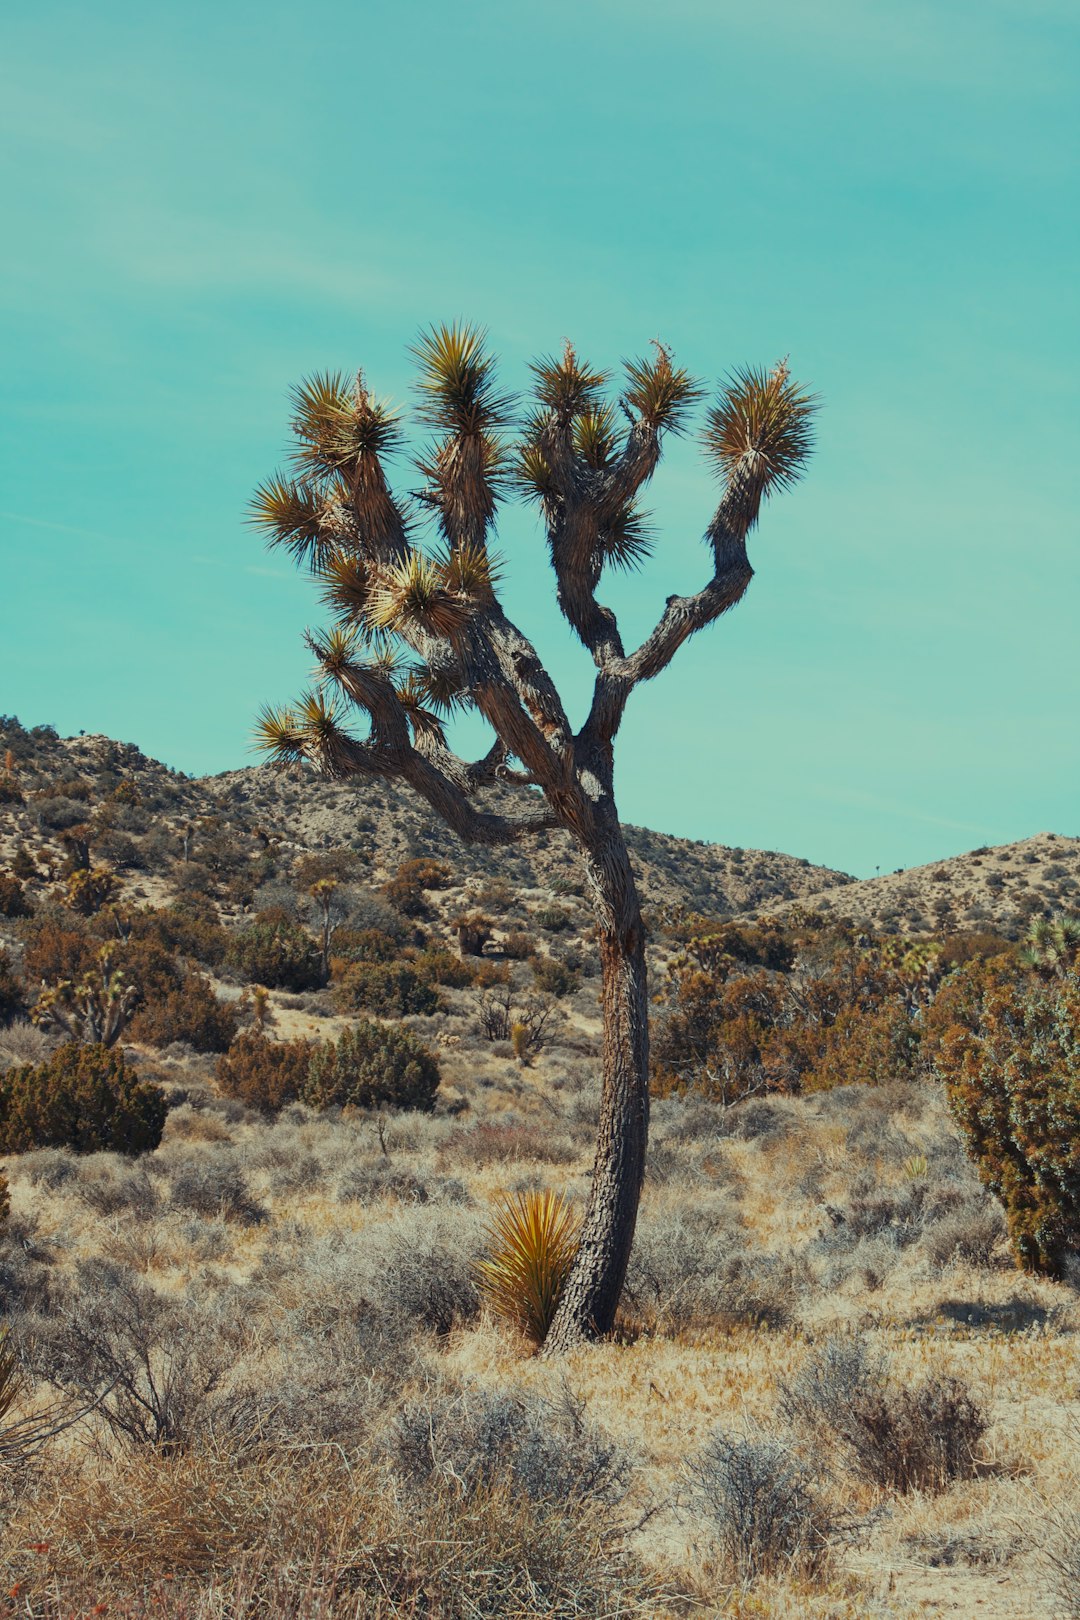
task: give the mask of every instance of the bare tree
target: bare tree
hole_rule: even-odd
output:
[[[384,463],[403,441],[400,417],[372,394],[363,377],[315,376],[294,389],[294,466],[258,490],[252,515],[316,577],[336,625],[306,639],[319,665],[319,684],[291,707],[263,710],[260,741],[279,763],[306,761],[331,778],[366,776],[407,782],[466,841],[498,847],[549,828],[566,828],[577,842],[597,924],[603,975],[604,1054],[600,1123],[591,1192],[578,1255],[547,1345],[559,1350],[610,1331],[622,1288],[643,1180],[648,1118],[648,1017],[644,942],[639,900],[613,793],[613,743],[634,686],[661,673],[683,643],[741,600],[752,576],[745,543],[766,494],[795,483],[810,451],[813,399],[791,379],[786,363],[729,376],[706,415],[702,442],[723,489],[705,535],[712,575],[694,595],[669,597],[651,634],[628,654],[613,612],[596,597],[604,567],[633,567],[648,553],[650,536],[637,499],[658,465],[665,432],[680,433],[704,391],[659,343],[653,357],[629,362],[617,401],[607,395],[608,376],[584,363],[568,343],[560,357],[536,361],[530,414],[518,420],[516,400],[499,391],[483,332],[467,326],[431,328],[412,350],[419,369],[417,422],[434,436],[416,460],[423,486],[406,501],[392,494]],[[559,606],[596,664],[594,694],[585,723],[576,731],[534,646],[503,611],[497,593],[498,563],[487,547],[500,499],[515,489],[536,500],[545,523]],[[447,746],[443,719],[461,706],[476,709],[492,727],[494,742],[485,757],[468,764]],[[515,814],[478,807],[486,789],[498,783],[515,789],[521,803]],[[361,741],[342,724],[347,706],[366,712],[371,730]],[[433,517],[439,544],[426,552],[415,543],[419,518]]]

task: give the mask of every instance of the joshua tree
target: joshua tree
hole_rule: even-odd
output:
[[[603,977],[604,1054],[601,1112],[592,1187],[577,1254],[547,1346],[560,1350],[612,1327],[630,1252],[644,1170],[648,1115],[648,1020],[644,942],[639,901],[615,802],[612,746],[633,688],[663,672],[683,642],[739,602],[753,576],[745,544],[765,496],[795,483],[810,452],[813,401],[780,363],[771,372],[743,369],[724,382],[706,415],[702,443],[723,491],[705,534],[712,576],[694,595],[669,597],[645,642],[627,653],[614,614],[596,595],[605,566],[633,568],[650,548],[638,497],[658,464],[665,433],[680,433],[705,392],[659,343],[652,357],[626,363],[621,393],[610,399],[607,376],[582,361],[572,346],[533,365],[533,402],[520,420],[514,399],[499,391],[483,333],[468,326],[432,328],[412,350],[419,369],[417,423],[433,436],[416,460],[423,486],[405,502],[392,494],[384,465],[403,440],[402,420],[370,391],[363,376],[316,375],[294,389],[293,468],[261,486],[252,514],[316,579],[335,624],[306,638],[319,667],[319,683],[291,707],[262,711],[260,742],[279,763],[306,762],[331,778],[366,776],[407,782],[466,841],[498,847],[550,828],[565,828],[577,842],[598,931]],[[502,610],[497,591],[498,561],[487,549],[500,499],[515,490],[536,501],[546,528],[558,605],[597,666],[591,708],[577,731],[533,645]],[[481,713],[495,735],[487,755],[470,764],[449,751],[443,719],[466,705]],[[517,810],[484,810],[476,802],[496,783],[518,798]],[[371,729],[361,741],[342,723],[348,707],[364,711]],[[419,518],[433,518],[437,539],[426,551],[417,544]]]
[[[1063,977],[1080,967],[1080,917],[1061,916],[1052,920],[1044,917],[1034,919],[1030,925],[1021,956],[1026,964],[1035,968],[1046,977]]]

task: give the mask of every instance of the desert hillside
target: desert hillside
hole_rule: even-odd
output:
[[[589,1195],[599,1107],[601,1037],[595,938],[570,849],[554,836],[496,861],[454,844],[413,799],[254,769],[193,781],[106,737],[60,738],[4,721],[0,750],[0,1565],[12,1615],[116,1614],[127,1620],[683,1620],[1073,1620],[1079,1615],[1080,1233],[1067,1158],[1077,1131],[1080,934],[1062,921],[1078,894],[1080,840],[1050,834],[864,883],[786,855],[728,849],[630,830],[650,923],[652,1121],[646,1187],[616,1332],[602,1344],[548,1361],[480,1268],[500,1251],[492,1222],[516,1200],[551,1192],[574,1223]],[[1018,1141],[974,1146],[1006,1068],[1030,1080]]]
[[[118,810],[101,852],[118,870],[127,894],[158,898],[183,866],[188,886],[227,864],[269,868],[303,853],[344,847],[358,852],[374,881],[383,881],[405,859],[432,857],[448,863],[454,875],[446,901],[453,904],[494,876],[521,890],[573,889],[577,880],[574,850],[567,836],[555,831],[496,854],[464,845],[408,790],[380,783],[336,784],[260,765],[205,778],[186,778],[128,745],[98,735],[63,739],[44,733],[23,741],[22,778],[33,789],[25,802],[0,806],[0,866],[18,842],[32,841],[43,856],[62,862],[64,828],[84,821],[85,801],[60,793],[65,777],[77,781],[100,776],[142,784],[154,810]],[[721,919],[780,913],[792,903],[885,932],[903,934],[990,928],[1012,937],[1023,931],[1032,917],[1080,907],[1080,838],[1049,833],[863,881],[787,854],[703,843],[629,825],[627,834],[645,905],[655,914],[675,905]],[[54,797],[46,803],[32,796],[46,784]]]

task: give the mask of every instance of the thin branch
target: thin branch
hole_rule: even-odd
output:
[[[719,513],[708,535],[714,551],[715,572],[710,582],[693,596],[670,596],[656,627],[632,655],[606,661],[597,675],[591,711],[579,738],[579,744],[609,745],[619,727],[630,693],[638,683],[654,678],[666,668],[685,641],[739,603],[754,574],[746,553],[745,539],[724,528]]]

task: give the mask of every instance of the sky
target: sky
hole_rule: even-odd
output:
[[[1080,835],[1078,389],[1080,17],[1072,0],[760,0],[753,8],[727,0],[550,0],[541,8],[473,0],[307,0],[307,4],[40,2],[5,19],[1,60],[0,711],[70,732],[106,732],[194,775],[249,764],[255,712],[298,693],[310,674],[301,632],[320,618],[314,590],[244,522],[251,489],[284,458],[291,385],[316,369],[363,369],[376,391],[409,403],[409,345],[423,325],[462,317],[487,327],[508,387],[524,388],[529,359],[572,338],[590,361],[613,369],[660,337],[713,389],[730,367],[789,356],[793,374],[821,395],[817,451],[801,486],[768,504],[750,547],[756,576],[744,601],[635,695],[618,742],[617,795],[624,820],[693,838],[786,851],[866,876],[1047,830]],[[672,442],[648,494],[659,541],[647,568],[605,586],[630,646],[646,634],[670,593],[698,589],[709,575],[702,536],[717,490],[692,436]],[[576,716],[586,713],[592,667],[558,613],[536,516],[515,505],[500,523],[507,610],[537,642]],[[403,490],[418,483],[405,456],[391,469]],[[475,721],[457,741],[483,751]]]

